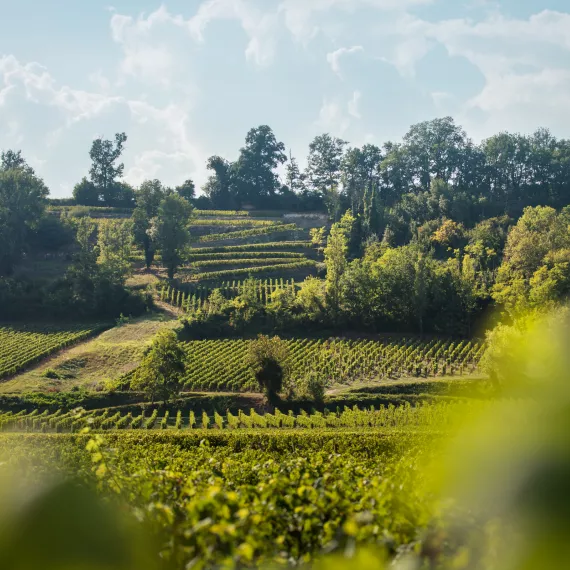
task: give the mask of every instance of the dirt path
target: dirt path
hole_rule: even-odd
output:
[[[159,330],[164,327],[174,327],[177,323],[177,314],[173,311],[164,310],[146,315],[119,326],[114,327],[86,341],[61,351],[0,385],[0,393],[12,393],[32,391],[66,391],[76,386],[82,386],[89,389],[100,389],[109,381],[114,381],[137,366],[145,349]]]

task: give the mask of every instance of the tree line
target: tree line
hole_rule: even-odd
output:
[[[526,206],[547,205],[557,208],[567,205],[570,194],[570,140],[556,138],[546,129],[540,129],[531,135],[502,132],[476,145],[450,116],[413,125],[400,142],[387,142],[380,146],[369,143],[357,148],[343,140],[325,133],[316,137],[309,145],[306,168],[302,171],[296,158],[286,154],[285,143],[278,141],[270,126],[262,125],[250,130],[235,162],[214,154],[206,162],[211,174],[197,197],[194,183],[190,178],[172,190],[201,209],[240,209],[246,207],[266,209],[301,210],[327,210],[335,222],[350,208],[364,235],[382,236],[387,231],[398,244],[405,243],[419,226],[436,217],[446,217],[472,227],[483,219],[504,215],[519,217]],[[117,133],[114,141],[98,139],[93,142],[90,151],[92,166],[87,177],[74,187],[73,196],[77,204],[135,207],[136,190],[120,180],[125,168],[119,160],[127,140],[126,133]]]
[[[25,160],[20,151],[5,151],[0,156],[0,313],[6,317],[36,316],[117,317],[120,313],[133,314],[141,312],[152,303],[148,296],[138,294],[126,287],[126,280],[132,272],[133,244],[138,246],[144,251],[147,268],[152,264],[156,251],[160,252],[163,263],[171,279],[182,260],[190,241],[189,224],[193,208],[187,200],[172,190],[165,188],[156,180],[143,183],[137,192],[136,206],[130,219],[120,220],[77,218],[70,216],[56,216],[46,211],[47,187]],[[66,263],[61,276],[51,280],[13,276],[29,254],[41,254],[47,259],[63,259]]]
[[[501,311],[505,322],[513,321],[530,311],[552,310],[567,302],[570,295],[570,205],[558,211],[549,206],[528,206],[516,223],[506,216],[484,220],[471,229],[449,219],[425,225],[406,245],[394,246],[384,240],[368,240],[361,255],[351,254],[351,246],[356,230],[356,219],[349,210],[326,233],[324,229],[314,230],[312,236],[315,246],[324,248],[325,279],[308,277],[296,292],[289,288],[275,290],[268,303],[261,302],[257,294],[258,284],[254,279],[244,282],[238,297],[226,300],[219,290],[214,290],[203,307],[185,317],[185,331],[190,339],[249,334],[261,331],[267,334],[279,333],[337,331],[424,333],[467,337],[482,333],[489,324],[490,311]]]
[[[208,163],[213,173],[205,186],[205,196],[196,198],[191,180],[176,188],[167,188],[158,180],[148,180],[132,191],[132,216],[127,232],[144,253],[146,266],[150,267],[158,250],[171,280],[184,257],[189,240],[188,223],[193,207],[205,203],[222,208],[256,207],[286,203],[286,193],[302,201],[327,206],[333,227],[313,231],[314,244],[325,253],[326,282],[307,280],[294,302],[283,296],[275,301],[273,313],[265,320],[280,328],[295,324],[377,330],[398,330],[469,335],[485,308],[498,303],[511,313],[565,299],[570,289],[568,185],[570,143],[541,130],[530,136],[502,133],[475,146],[449,117],[413,126],[400,143],[350,149],[345,142],[325,134],[311,142],[306,172],[301,172],[293,158],[286,159],[284,145],[278,142],[268,126],[251,130],[235,164],[213,156]],[[19,150],[1,153],[0,174],[0,278],[4,277],[4,300],[16,298],[5,292],[32,285],[6,280],[29,250],[56,250],[70,241],[78,241],[78,228],[57,217],[44,215],[48,189],[27,163]],[[90,176],[78,185],[91,188],[95,204],[112,204],[125,188],[118,181],[125,167],[118,163],[127,137],[119,133],[113,141],[95,140],[90,153],[93,161]],[[244,315],[230,316],[225,324],[253,322],[266,310],[244,304]],[[109,263],[104,233],[99,232],[96,276]],[[69,297],[79,299],[77,280],[63,287]],[[277,176],[277,167],[286,163],[286,185]],[[52,290],[44,297],[55,299]]]

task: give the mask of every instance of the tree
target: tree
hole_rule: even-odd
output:
[[[192,212],[192,206],[183,198],[175,194],[171,194],[164,197],[159,206],[157,216],[153,219],[150,234],[161,254],[163,265],[167,268],[168,279],[173,279],[175,273],[183,258],[183,253],[190,242],[189,222]]]
[[[189,202],[195,198],[195,183],[190,179],[188,179],[179,186],[175,188],[176,193],[181,197],[185,199]]]
[[[340,222],[333,224],[330,231],[324,251],[325,263],[327,272],[326,277],[326,286],[327,304],[336,317],[340,309],[341,289],[341,279],[348,263],[347,258],[349,247],[349,240],[354,218],[351,213],[347,211]]]
[[[238,200],[242,204],[247,202],[257,206],[263,205],[263,197],[273,197],[280,186],[279,179],[275,171],[278,166],[286,162],[285,147],[282,142],[278,142],[271,128],[265,124],[249,131],[246,137],[245,146],[241,149],[239,158],[235,165],[236,188]]]
[[[133,222],[130,220],[103,220],[98,227],[98,241],[99,253],[98,262],[111,281],[118,284],[124,284],[125,279],[132,270],[130,261],[133,238]]]
[[[134,188],[129,184],[123,181],[119,181],[115,183],[114,194],[112,205],[116,207],[129,208],[135,207],[136,203],[136,193]]]
[[[92,165],[89,172],[91,181],[98,190],[106,205],[113,205],[116,192],[116,179],[123,175],[124,167],[124,163],[116,164],[122,153],[127,137],[125,133],[116,133],[114,142],[100,138],[93,141],[90,152],[90,157],[92,161]]]
[[[293,192],[298,194],[306,191],[306,175],[300,171],[297,160],[294,157],[290,156],[289,161],[286,167],[286,183],[289,189]]]
[[[28,169],[19,167],[0,170],[0,275],[10,275],[26,249],[30,232],[38,224],[44,213],[45,207],[45,200],[49,192],[42,180],[37,177]]]
[[[344,149],[347,143],[339,138],[332,137],[328,134],[318,135],[310,144],[309,151],[307,173],[307,177],[313,189],[323,196],[332,189],[339,186],[341,174],[341,168]]]
[[[207,168],[215,173],[210,177],[203,188],[203,191],[210,200],[214,208],[225,209],[233,209],[236,207],[235,200],[233,193],[233,167],[228,161],[219,156],[211,156],[207,162]]]
[[[99,191],[95,185],[85,177],[73,187],[73,197],[76,204],[87,206],[97,206],[101,204],[101,199]]]
[[[250,344],[247,358],[247,362],[260,388],[264,393],[269,403],[276,404],[279,400],[279,395],[282,391],[288,376],[289,369],[288,360],[288,350],[286,344],[277,336],[270,338],[264,335],[259,335],[256,340],[252,341]]]
[[[143,182],[136,194],[136,201],[137,205],[133,213],[133,230],[134,240],[137,245],[143,249],[145,258],[145,263],[148,270],[154,261],[155,250],[155,245],[150,234],[151,224],[151,220],[157,216],[160,203],[165,195],[165,191],[158,179]]]
[[[425,191],[429,190],[432,179],[437,178],[450,183],[458,174],[463,163],[462,156],[463,151],[468,144],[468,140],[464,131],[456,125],[451,117],[446,117],[413,125],[403,139],[407,151],[409,172],[408,177],[414,186],[418,186]]]
[[[382,150],[375,145],[367,144],[360,148],[352,148],[348,150],[343,158],[341,168],[342,168],[341,181],[342,179],[343,192],[347,199],[354,215],[362,214],[367,205],[366,196],[370,202],[379,190],[380,180],[380,166],[382,159]]]
[[[502,264],[499,268],[495,285],[493,289],[493,298],[513,315],[531,306],[540,304],[541,300],[560,301],[567,297],[567,278],[570,244],[570,234],[568,230],[570,219],[570,212],[568,208],[559,213],[551,207],[526,207],[523,215],[509,231]]]
[[[22,170],[31,175],[35,174],[33,169],[28,165],[22,154],[22,150],[14,151],[10,149],[6,151],[1,153],[0,158],[0,171],[4,171],[11,170],[15,169]]]
[[[175,332],[171,330],[161,330],[153,341],[152,345],[137,369],[131,382],[131,387],[135,390],[144,391],[153,403],[158,400],[166,402],[179,394],[182,388],[182,382],[185,370],[186,355],[178,340]]]

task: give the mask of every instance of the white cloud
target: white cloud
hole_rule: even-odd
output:
[[[317,34],[320,28],[312,21],[315,14],[326,12],[336,8],[344,11],[353,12],[362,7],[370,7],[386,11],[402,11],[413,6],[430,4],[435,0],[283,0],[279,5],[278,11],[283,14],[286,25],[289,30],[296,39],[305,43]]]
[[[338,100],[332,100],[325,98],[319,112],[319,117],[316,123],[316,126],[336,136],[343,136],[350,127],[351,121],[345,112],[345,105]]]
[[[58,87],[55,80],[48,72],[46,68],[35,62],[22,64],[12,55],[0,57],[0,74],[8,88],[24,87],[26,98],[30,101],[56,107],[65,114],[67,125],[96,116],[106,109],[124,100],[120,97],[114,97],[98,93],[75,89],[65,85]]]
[[[89,81],[96,87],[98,88],[98,91],[105,93],[109,92],[111,88],[111,83],[109,79],[103,75],[99,69],[97,72],[90,73],[88,76]]]
[[[120,74],[141,78],[152,83],[157,83],[167,87],[175,73],[178,59],[170,43],[169,30],[173,27],[183,28],[186,24],[181,17],[170,14],[165,7],[161,6],[147,17],[141,15],[136,19],[130,16],[114,13],[111,19],[110,24],[113,40],[122,46],[124,55],[120,65]]]
[[[171,104],[163,108],[158,108],[148,103],[140,101],[129,101],[128,106],[134,120],[140,125],[144,125],[147,133],[155,133],[156,137],[150,138],[151,147],[137,152],[134,157],[134,165],[125,172],[125,179],[132,184],[138,185],[145,179],[158,177],[159,173],[161,179],[172,179],[171,171],[180,172],[191,172],[198,186],[206,181],[207,175],[205,164],[207,156],[197,144],[191,141],[188,129],[189,116],[188,110],[179,105]]]
[[[356,53],[363,51],[363,47],[359,45],[348,48],[344,47],[340,48],[333,52],[327,53],[327,60],[333,72],[337,75],[342,79],[342,75],[340,65],[340,60],[343,56]]]
[[[360,91],[354,91],[352,98],[348,103],[348,114],[357,119],[361,119],[361,114],[359,108],[359,103],[362,95]]]
[[[522,130],[540,124],[552,124],[554,113],[565,117],[570,100],[568,94],[568,59],[570,48],[570,14],[545,10],[526,19],[510,18],[493,11],[485,20],[478,22],[465,19],[426,21],[409,14],[400,14],[396,20],[381,26],[382,37],[389,39],[380,58],[393,64],[404,77],[413,77],[418,64],[435,45],[443,46],[450,57],[464,58],[478,69],[485,81],[481,91],[464,102],[458,113],[458,118],[481,137],[495,131],[498,127]],[[432,98],[437,106],[448,109],[452,101],[439,93],[433,93]],[[473,114],[477,111],[484,113],[483,117]]]
[[[187,26],[194,38],[203,43],[205,30],[210,23],[218,19],[233,19],[239,21],[249,40],[245,51],[246,59],[261,66],[268,65],[272,62],[275,54],[276,41],[275,37],[277,20],[277,14],[270,12],[265,13],[259,10],[252,4],[243,0],[205,0],[200,6],[195,16],[188,20]]]

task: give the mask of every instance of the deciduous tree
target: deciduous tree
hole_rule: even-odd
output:
[[[135,372],[131,385],[132,389],[144,391],[153,404],[156,400],[167,402],[180,393],[185,369],[185,353],[178,341],[175,332],[171,330],[161,330],[153,341],[152,345]]]
[[[169,279],[173,279],[175,272],[184,258],[184,252],[190,241],[189,223],[192,212],[192,206],[183,198],[175,194],[171,194],[164,197],[159,206],[157,216],[153,219],[150,234],[161,254],[163,264],[166,268]]]

